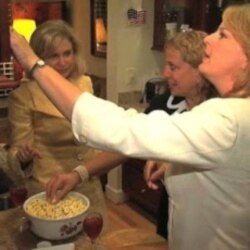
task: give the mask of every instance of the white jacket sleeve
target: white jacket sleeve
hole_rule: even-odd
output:
[[[222,163],[227,160],[227,155],[235,143],[237,131],[237,124],[235,116],[227,103],[224,103],[225,99],[215,99],[205,102],[192,110],[192,111],[170,116],[165,111],[154,111],[147,115],[142,113],[138,113],[133,109],[125,110],[111,102],[97,98],[87,93],[85,93],[80,96],[75,105],[72,117],[72,125],[74,134],[81,143],[86,143],[91,146],[106,150],[116,151],[126,155],[136,157],[148,159],[156,159],[166,161],[189,164],[205,167],[215,166],[215,162]]]

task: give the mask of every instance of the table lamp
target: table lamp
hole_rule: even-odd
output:
[[[95,23],[96,36],[96,40],[97,44],[105,44],[107,41],[107,34],[103,19],[101,18],[96,18]]]
[[[13,28],[19,33],[25,37],[25,39],[29,42],[32,34],[36,28],[36,25],[35,20],[31,19],[14,19],[13,22]]]

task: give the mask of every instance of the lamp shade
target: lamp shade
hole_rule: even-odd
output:
[[[31,19],[14,19],[13,22],[13,28],[19,33],[25,37],[25,39],[29,42],[32,34],[36,28],[36,25],[35,20]]]
[[[102,18],[96,18],[95,22],[96,34],[96,42],[99,43],[106,43],[107,41],[107,34],[104,23]]]

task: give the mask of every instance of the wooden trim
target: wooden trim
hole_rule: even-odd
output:
[[[9,40],[9,29],[11,17],[9,1],[7,0],[1,0],[0,3],[0,34],[1,32],[0,39],[0,62],[6,62],[10,61],[11,57],[11,50]]]
[[[164,46],[165,34],[164,29],[165,31],[164,23],[164,19],[163,8],[165,0],[155,0],[154,7],[154,26],[153,41],[153,45],[151,49],[155,50],[159,50],[162,51]]]

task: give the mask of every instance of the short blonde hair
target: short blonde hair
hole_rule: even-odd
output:
[[[246,3],[244,4],[232,5],[226,8],[223,14],[223,22],[230,31],[241,46],[247,57],[248,63],[246,69],[243,69],[238,78],[234,86],[233,90],[228,93],[227,96],[236,96],[241,97],[250,96],[250,65],[249,61],[250,57],[250,3]]]
[[[165,50],[173,48],[178,51],[179,51],[183,61],[185,62],[194,68],[198,70],[198,66],[202,62],[204,55],[204,47],[205,49],[204,39],[207,35],[207,33],[203,31],[195,30],[189,30],[191,31],[181,32],[172,38],[166,41],[165,46]],[[212,97],[218,96],[218,93],[214,86],[206,79],[201,75],[201,82],[197,86],[199,92],[200,98],[200,103]]]
[[[32,48],[37,55],[43,59],[45,59],[52,54],[53,54],[58,44],[61,40],[66,39],[72,44],[73,52],[76,58],[76,64],[73,73],[73,78],[84,74],[85,69],[84,64],[81,53],[80,47],[80,43],[78,39],[75,35],[73,30],[70,25],[68,25],[65,21],[61,20],[51,20],[45,22],[38,26],[34,32],[31,37],[30,44]]]
[[[179,51],[183,60],[187,63],[191,65],[192,67],[197,68],[202,61],[204,56],[204,50],[205,46],[203,41],[207,34],[206,32],[202,31],[194,30],[190,30],[192,31],[181,32],[172,38],[166,41],[165,45],[165,49],[171,48],[172,47]]]

